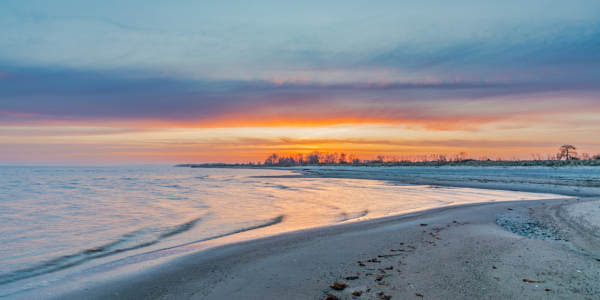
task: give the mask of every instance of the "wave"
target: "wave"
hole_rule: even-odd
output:
[[[365,216],[370,212],[367,210],[363,210],[365,211],[362,211],[350,214],[343,212],[340,214],[342,219],[337,222],[343,222],[349,220],[360,218]]]
[[[193,244],[207,241],[228,236],[254,230],[271,226],[281,223],[284,219],[286,215],[281,215],[274,218],[265,223],[254,226],[244,228],[226,233],[206,238],[194,241],[179,245],[171,247],[160,249],[152,252],[168,250],[189,245]]]
[[[91,260],[100,258],[153,245],[158,243],[163,239],[177,235],[190,230],[202,219],[200,218],[175,226],[162,228],[158,230],[149,228],[145,228],[122,235],[119,239],[113,242],[97,247],[86,249],[74,254],[61,257],[47,261],[35,266],[14,271],[0,276],[0,284],[3,284],[19,280],[46,274],[58,271],[84,263]]]
[[[147,228],[141,229],[121,236],[118,240],[102,246],[93,248],[86,249],[74,254],[61,257],[47,261],[35,266],[10,272],[0,276],[0,284],[4,284],[47,274],[59,271],[85,263],[95,259],[101,258],[154,245],[165,239],[188,231],[195,227],[197,223],[201,222],[202,218],[198,218],[173,227],[166,227],[158,231],[160,233],[151,238],[148,237],[149,232],[155,233],[157,231]],[[282,222],[285,216],[281,215],[261,224],[236,230],[226,233],[202,239],[171,247],[155,250],[147,253],[150,253],[172,249],[240,233],[275,225]]]

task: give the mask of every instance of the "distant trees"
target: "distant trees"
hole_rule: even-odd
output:
[[[339,156],[338,161],[339,164],[346,164],[347,162],[346,158],[346,154],[342,152]]]
[[[565,160],[571,160],[578,159],[578,153],[574,151],[578,148],[572,145],[566,144],[559,148],[559,152],[557,155],[557,159],[560,159],[565,158]]]
[[[274,153],[268,157],[267,158],[265,161],[265,164],[277,164],[279,163],[278,156],[276,153]]]
[[[287,156],[281,155],[274,153],[268,156],[264,162],[265,165],[280,165],[285,166],[302,165],[300,166],[308,165],[363,164],[409,165],[415,163],[423,163],[427,165],[440,165],[457,163],[464,164],[472,161],[477,162],[492,162],[492,160],[486,156],[479,156],[478,159],[471,159],[466,152],[460,152],[452,155],[444,154],[413,155],[401,156],[395,156],[379,155],[370,159],[361,159],[356,155],[343,152],[339,153],[335,152],[331,153],[316,150],[307,154],[298,153]],[[573,145],[566,144],[559,147],[559,153],[555,154],[549,154],[545,157],[539,153],[531,154],[531,158],[529,161],[534,161],[539,165],[598,165],[600,160],[600,154],[594,155],[590,155],[586,153],[579,155],[576,151],[578,148]],[[499,157],[494,160],[497,162],[529,162],[514,156],[508,160]]]
[[[275,153],[268,156],[265,160],[264,164],[269,165],[291,165],[324,164],[333,164],[356,163],[360,162],[360,160],[357,161],[355,155],[347,155],[344,153],[340,154],[336,153],[338,152],[330,153],[319,151],[313,151],[307,155],[299,153],[294,155],[286,156],[279,155]]]
[[[308,163],[311,164],[318,164],[320,161],[320,152],[316,151],[310,153],[307,158],[308,158]]]
[[[426,162],[463,162],[473,160],[468,158],[466,152],[461,152],[457,154],[450,155],[442,154],[420,155],[402,156],[399,157],[395,156],[377,155],[376,158],[369,160],[364,160],[353,154],[348,154],[343,152],[338,154],[337,152],[331,153],[316,150],[308,154],[297,154],[285,156],[274,153],[270,155],[265,159],[264,164],[269,165],[306,165],[329,164],[351,164],[374,163],[403,163]]]

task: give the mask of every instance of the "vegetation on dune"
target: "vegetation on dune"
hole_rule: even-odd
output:
[[[476,159],[468,157],[466,151],[451,155],[445,154],[415,155],[407,156],[393,156],[379,155],[374,159],[362,159],[356,155],[343,153],[331,153],[319,151],[314,151],[308,154],[297,154],[285,156],[274,153],[267,157],[263,165],[275,166],[289,166],[298,165],[302,166],[311,165],[379,165],[392,166],[396,165],[411,166],[467,165],[480,166],[573,166],[577,165],[586,166],[596,166],[600,165],[600,154],[592,156],[586,153],[582,153],[581,157],[576,151],[577,147],[570,145],[564,145],[559,148],[559,152],[554,156],[549,154],[544,157],[540,154],[532,154],[532,159],[528,160],[519,160],[515,158],[508,160],[500,158],[492,160],[487,157],[483,156]]]
[[[572,145],[565,144],[559,148],[559,152],[554,155],[548,154],[544,156],[538,153],[531,155],[533,159],[523,160],[515,158],[509,159],[497,158],[493,160],[485,156],[481,156],[476,159],[470,158],[466,152],[462,152],[450,155],[446,154],[413,155],[407,156],[395,156],[379,155],[372,159],[361,159],[358,155],[343,153],[330,153],[322,151],[314,151],[308,154],[281,155],[276,153],[269,155],[264,162],[241,164],[204,164],[200,165],[188,164],[177,166],[198,167],[254,166],[329,166],[338,165],[361,166],[441,166],[450,165],[473,166],[547,166],[551,167],[570,166],[600,166],[600,154],[592,155],[583,152],[580,156],[576,151],[578,148]]]

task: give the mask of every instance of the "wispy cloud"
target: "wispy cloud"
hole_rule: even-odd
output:
[[[395,142],[431,149],[453,147],[451,140],[461,144],[479,138],[481,148],[489,139],[492,148],[508,141],[522,141],[514,147],[543,147],[547,141],[570,140],[592,144],[600,121],[593,113],[600,111],[600,1],[574,0],[568,3],[556,0],[484,2],[472,0],[420,2],[382,1],[377,5],[344,1],[304,1],[289,5],[270,0],[205,2],[190,1],[176,5],[135,0],[126,3],[109,0],[92,4],[65,1],[3,1],[0,5],[0,135],[15,141],[20,134],[41,139],[53,137],[68,138],[76,136],[95,137],[103,143],[125,145],[121,138],[135,132],[153,144],[153,133],[176,128],[198,129],[237,128],[313,128],[333,126],[359,127],[370,124],[398,129],[398,133],[423,135],[419,138],[379,137],[379,129],[363,130],[356,137],[308,139],[303,142],[290,134],[266,140],[255,139],[256,148],[309,149],[315,145],[332,146],[339,143],[359,147],[401,147]],[[254,135],[236,136],[250,146]],[[199,138],[210,143],[213,136],[207,133]],[[135,144],[126,144],[133,149],[142,149]],[[528,134],[533,145],[525,145]],[[218,150],[220,141],[210,145]],[[163,141],[176,142],[161,135]]]
[[[341,84],[287,83],[282,85],[261,81],[223,81],[189,80],[154,77],[147,78],[126,74],[31,68],[5,67],[3,71],[9,78],[0,82],[3,92],[0,110],[0,124],[76,124],[84,121],[93,124],[144,124],[150,126],[219,127],[254,126],[280,126],[284,124],[300,126],[316,126],[340,124],[383,123],[438,130],[476,129],[481,125],[495,122],[549,118],[557,114],[584,112],[598,108],[598,102],[594,100],[600,94],[597,86],[582,85],[536,85],[456,82],[452,83],[388,84],[378,85],[367,83]],[[565,104],[565,97],[569,98],[569,105]]]

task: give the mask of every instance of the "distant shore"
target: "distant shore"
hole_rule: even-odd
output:
[[[213,168],[262,168],[294,171],[299,176],[322,178],[346,178],[395,181],[409,184],[450,186],[459,187],[491,189],[541,193],[551,193],[572,196],[589,197],[600,196],[600,168],[593,166],[569,166],[558,167],[536,166],[505,166],[499,165],[481,166],[461,164],[457,165],[449,164],[441,166],[427,165],[402,166],[396,165],[385,166],[365,165],[338,165],[294,166],[272,166],[266,165],[256,166],[216,164],[205,165],[185,164],[178,167]]]
[[[230,168],[237,167],[260,168],[283,167],[333,167],[337,166],[342,167],[391,167],[395,166],[418,167],[464,166],[491,167],[566,167],[589,166],[596,166],[600,167],[600,159],[580,160],[518,160],[514,161],[510,160],[477,160],[469,159],[461,161],[418,161],[414,162],[410,161],[390,162],[379,162],[331,164],[326,163],[312,164],[281,164],[235,163],[208,163],[196,164],[192,163],[186,164],[178,164],[174,167],[209,168]]]
[[[394,181],[410,184],[490,189],[540,193],[549,193],[572,196],[585,197],[595,197],[600,196],[600,169],[593,167],[556,168],[540,167],[498,167],[446,166],[437,168],[427,167],[387,167],[383,168],[363,167],[339,167],[318,167],[296,168],[297,172],[307,176],[331,178],[349,178]]]

